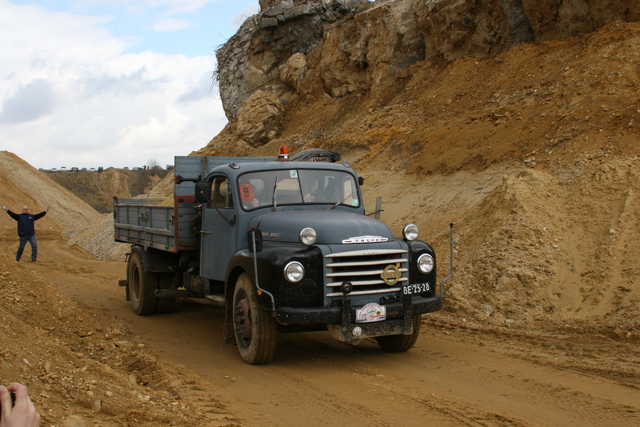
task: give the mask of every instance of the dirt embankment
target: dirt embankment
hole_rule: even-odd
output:
[[[451,286],[447,308],[460,318],[490,326],[544,328],[584,322],[625,339],[638,339],[640,320],[637,314],[640,292],[632,243],[636,236],[640,206],[636,201],[639,128],[640,24],[615,22],[594,33],[557,41],[522,45],[491,59],[463,58],[444,66],[426,61],[414,64],[410,70],[382,93],[357,93],[338,99],[322,96],[321,89],[288,105],[282,137],[256,149],[234,141],[233,122],[199,154],[273,155],[281,143],[288,144],[292,152],[317,146],[338,151],[367,179],[364,188],[371,212],[376,195],[384,198],[384,218],[398,235],[405,222],[417,222],[427,241],[433,242],[440,255],[440,272],[448,270],[448,223],[456,223],[456,274]]]
[[[99,310],[90,308],[64,295],[55,285],[27,266],[17,263],[5,249],[0,254],[0,343],[0,384],[16,381],[26,384],[42,418],[42,425],[83,426],[89,420],[95,425],[195,425],[226,426],[235,424],[215,397],[199,391],[198,379],[185,369],[158,359],[146,350],[139,338],[133,335],[126,324]],[[79,253],[66,260],[65,264],[56,264],[56,252],[48,251],[43,257],[46,270],[53,272],[53,265],[64,268],[69,277],[97,273],[85,253]]]
[[[126,170],[110,168],[100,172],[56,172],[44,171],[47,176],[68,190],[101,213],[108,213],[113,211],[113,198],[131,198],[143,194],[148,194],[165,176],[170,175],[170,171],[158,168],[141,170]]]
[[[112,216],[108,214],[101,214],[82,200],[18,157],[3,150],[0,154],[0,174],[3,184],[0,190],[0,206],[5,205],[14,212],[20,213],[23,205],[28,205],[32,213],[38,213],[50,206],[51,211],[36,223],[36,238],[56,241],[65,246],[77,246],[101,259],[122,259],[127,246],[113,242],[112,223]],[[0,241],[7,243],[17,241],[16,222],[4,212],[0,217]]]

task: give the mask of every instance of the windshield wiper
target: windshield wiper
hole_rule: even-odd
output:
[[[351,195],[350,193],[347,197],[342,200],[331,206],[330,210],[334,209],[336,207],[344,202],[348,199],[353,197],[352,193]]]
[[[272,200],[273,210],[275,210],[277,205],[276,196],[276,192],[279,181],[279,177],[277,174],[273,190],[273,196]]]

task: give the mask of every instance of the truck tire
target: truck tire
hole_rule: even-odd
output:
[[[244,273],[237,280],[233,296],[233,317],[235,337],[238,349],[245,362],[252,365],[265,364],[272,360],[275,353],[277,338],[277,327],[275,318],[268,312],[259,306],[255,289],[248,275]]]
[[[395,335],[376,337],[376,340],[383,351],[390,352],[404,352],[413,347],[419,336],[421,325],[421,314],[413,315],[413,322],[412,333],[408,335],[401,334]]]
[[[158,299],[155,295],[155,291],[158,287],[157,278],[157,274],[145,271],[142,257],[137,251],[132,251],[127,270],[127,275],[130,297],[133,310],[138,315],[144,315],[153,314],[156,310]]]

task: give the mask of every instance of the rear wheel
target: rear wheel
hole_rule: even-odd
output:
[[[260,307],[257,300],[256,292],[247,274],[243,274],[237,279],[233,297],[233,319],[236,343],[242,357],[246,363],[254,365],[265,364],[272,360],[275,353],[277,337],[277,323],[270,313]]]
[[[156,309],[158,299],[155,295],[155,291],[158,287],[157,278],[157,274],[144,271],[144,265],[142,257],[138,252],[133,251],[130,258],[127,271],[127,276],[129,289],[129,293],[133,310],[138,315],[146,315],[154,313]]]
[[[383,351],[392,352],[404,352],[413,347],[419,336],[421,324],[421,314],[413,315],[412,333],[408,335],[401,334],[395,335],[376,337],[377,342]]]

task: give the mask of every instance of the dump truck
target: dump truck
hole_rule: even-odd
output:
[[[170,311],[178,298],[200,298],[225,308],[223,331],[227,343],[235,343],[243,360],[250,364],[263,364],[273,360],[279,333],[325,330],[343,343],[374,337],[383,351],[404,352],[413,346],[420,333],[421,315],[439,310],[443,304],[442,283],[438,291],[436,279],[436,255],[432,246],[418,238],[418,228],[412,224],[405,225],[402,237],[394,237],[390,228],[378,219],[366,214],[361,192],[362,178],[336,153],[317,150],[307,150],[290,157],[285,147],[277,157],[175,156],[173,204],[164,204],[145,199],[114,200],[114,240],[132,245],[127,257],[126,279],[120,281],[136,315],[147,315]]]

